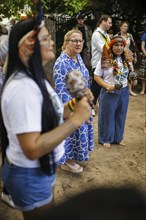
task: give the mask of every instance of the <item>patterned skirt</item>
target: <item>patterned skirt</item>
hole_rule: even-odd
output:
[[[141,61],[140,67],[139,70],[139,77],[142,78],[146,78],[146,57],[143,57]]]

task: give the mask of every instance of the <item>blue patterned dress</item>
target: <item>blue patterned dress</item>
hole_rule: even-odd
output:
[[[61,161],[62,164],[66,162],[69,159],[77,161],[87,161],[89,158],[89,151],[93,151],[94,149],[94,141],[93,122],[92,117],[90,117],[90,122],[89,124],[85,123],[82,124],[80,128],[76,129],[76,131],[71,134],[66,140],[65,145],[65,154]],[[82,60],[81,56],[78,54],[77,56],[78,62],[73,59],[66,54],[63,51],[56,61],[54,67],[54,76],[55,88],[57,93],[61,99],[64,104],[73,98],[68,92],[65,81],[67,73],[75,69],[81,71],[86,80],[87,84],[87,88],[89,88],[89,73]]]

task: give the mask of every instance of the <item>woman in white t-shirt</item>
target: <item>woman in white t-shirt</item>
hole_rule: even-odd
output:
[[[115,143],[121,145],[125,145],[125,141],[123,139],[124,129],[129,100],[128,77],[130,65],[129,66],[130,58],[130,54],[125,54],[124,49],[126,45],[125,40],[121,37],[118,36],[113,38],[109,44],[109,50],[105,46],[103,49],[102,58],[98,63],[94,73],[94,78],[98,84],[102,87],[100,95],[99,109],[98,114],[98,139],[99,143],[103,144],[106,148],[111,148],[111,143]]]
[[[1,132],[3,164],[2,174],[2,178],[17,208],[22,211],[25,220],[31,219],[32,220],[40,219],[46,210],[54,205],[53,189],[55,184],[56,176],[56,167],[64,153],[64,139],[68,136],[84,122],[88,120],[91,115],[89,101],[87,97],[83,97],[79,102],[75,104],[75,108],[72,114],[67,104],[63,105],[58,96],[50,84],[43,70],[43,66],[55,57],[54,53],[53,42],[50,35],[43,22],[32,18],[31,19],[23,20],[17,23],[10,32],[9,44],[8,63],[2,96],[1,104],[2,120],[2,127]],[[71,114],[68,120],[63,123],[63,119],[69,116]]]

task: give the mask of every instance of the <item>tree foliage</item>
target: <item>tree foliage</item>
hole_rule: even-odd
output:
[[[145,1],[146,0],[41,0],[43,4],[44,8],[44,13],[55,14],[67,14],[69,15],[73,18],[72,21],[78,13],[81,12],[87,13],[88,20],[93,29],[98,20],[101,14],[108,14],[112,16],[113,20],[113,29],[116,33],[118,30],[118,22],[121,20],[128,20],[130,24],[130,32],[134,32],[137,33],[138,31],[143,29],[142,25],[144,20],[146,20],[146,13],[144,5]],[[0,17],[8,17],[8,18],[12,16],[18,17],[20,16],[20,12],[23,12],[25,7],[25,13],[29,14],[30,12],[27,7],[24,6],[28,5],[31,9],[33,12],[34,10],[34,1],[32,0],[0,0]],[[89,19],[88,14],[92,13],[94,17],[94,20]],[[70,23],[72,22],[70,19]]]
[[[103,13],[107,13],[113,15],[122,19],[127,19],[131,21],[138,18],[138,20],[143,18],[146,12],[145,13],[145,8],[146,7],[141,7],[142,4],[144,6],[144,0],[112,0],[63,0],[41,0],[43,4],[45,13],[64,13],[72,16],[84,10],[88,9],[92,10],[95,15],[95,19],[97,14],[101,14],[99,12]],[[32,9],[30,10],[34,11],[34,1],[32,0],[0,0],[0,15],[4,17],[10,17],[12,16],[19,17],[20,13],[20,12],[24,11],[25,6],[27,5]],[[30,13],[27,6],[25,13]]]
[[[41,0],[41,1],[43,4],[45,13],[65,13],[71,15],[78,13],[88,6],[89,4],[89,0],[79,0],[81,1],[75,0],[52,0]],[[8,17],[8,18],[12,16],[18,17],[20,16],[20,12],[24,12],[29,14],[31,12],[27,9],[29,8],[24,6],[28,5],[30,7],[31,11],[34,11],[34,4],[33,0],[1,0],[0,3],[0,15],[4,17]]]

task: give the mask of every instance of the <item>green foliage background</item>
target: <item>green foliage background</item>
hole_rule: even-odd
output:
[[[61,14],[67,14],[71,16],[73,16],[83,11],[91,10],[95,17],[95,20],[98,20],[99,14],[104,13],[112,15],[112,17],[117,19],[117,17],[120,19],[127,20],[131,23],[132,21],[132,23],[136,21],[136,25],[140,25],[142,20],[146,18],[146,11],[144,6],[145,0],[41,0],[43,4],[44,8],[44,13],[54,14],[52,13]],[[8,17],[8,18],[12,16],[19,17],[20,15],[20,11],[24,10],[25,5],[29,5],[29,6],[34,13],[34,1],[32,0],[0,0],[0,18],[4,17]],[[27,10],[25,12],[29,14],[31,12]]]
[[[42,0],[42,1],[44,8],[44,12],[51,13],[67,13],[67,14],[72,16],[72,15],[77,13],[81,11],[89,5],[90,5],[90,1],[88,0],[79,0],[81,1],[75,0]],[[33,12],[34,10],[34,4],[33,0],[1,0],[0,3],[0,12],[1,16],[10,18],[8,17],[12,16],[19,17],[19,13],[23,10],[25,5],[29,5]]]

